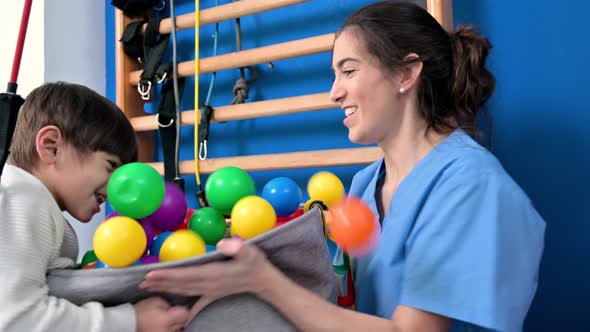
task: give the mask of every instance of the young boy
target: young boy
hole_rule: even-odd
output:
[[[0,292],[0,331],[74,331],[113,332],[176,331],[181,329],[187,318],[187,308],[173,307],[160,298],[147,299],[134,305],[128,304],[107,308],[98,303],[89,303],[83,306],[76,306],[66,300],[49,296],[46,276],[47,270],[74,266],[78,251],[77,235],[61,213],[65,210],[81,222],[88,222],[106,199],[106,185],[111,174],[118,166],[137,160],[137,149],[134,131],[129,122],[118,107],[92,90],[80,85],[64,83],[47,83],[30,93],[20,111],[11,148],[10,158],[0,178]]]

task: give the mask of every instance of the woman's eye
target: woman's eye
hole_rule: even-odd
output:
[[[343,70],[343,74],[346,76],[350,76],[356,71],[354,70]]]

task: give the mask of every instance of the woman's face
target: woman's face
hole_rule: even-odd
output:
[[[370,54],[366,48],[361,33],[350,28],[344,30],[335,41],[333,52],[332,68],[335,74],[335,79],[330,94],[332,101],[337,102],[345,113],[344,125],[349,129],[349,137],[350,141],[361,144],[379,143],[394,132],[400,123],[399,106],[399,84],[396,80],[397,75],[383,67],[377,58]]]

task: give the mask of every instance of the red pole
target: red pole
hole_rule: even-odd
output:
[[[11,75],[9,83],[16,83],[18,78],[19,71],[24,45],[27,28],[31,9],[32,4],[32,0],[25,0],[25,5],[23,10],[21,22],[14,59],[12,69]]]

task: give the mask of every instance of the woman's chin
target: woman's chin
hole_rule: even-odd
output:
[[[374,141],[370,139],[365,135],[351,131],[349,131],[349,133],[348,137],[351,142],[357,144],[370,144],[374,143]]]

